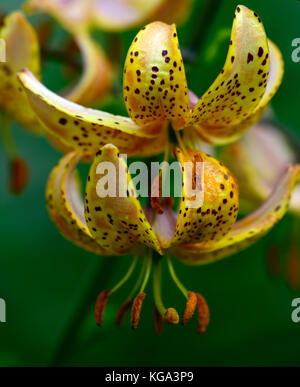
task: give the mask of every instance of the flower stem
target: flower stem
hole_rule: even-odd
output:
[[[91,258],[91,261],[87,268],[82,282],[82,286],[79,286],[78,295],[73,309],[67,321],[64,321],[62,331],[59,338],[58,343],[50,360],[50,366],[60,366],[66,363],[69,354],[70,354],[73,347],[74,340],[83,322],[90,311],[99,291],[99,278],[102,273],[112,272],[112,261],[116,266],[116,260],[101,259],[97,256]],[[104,275],[101,281],[102,286],[105,286],[108,276]]]

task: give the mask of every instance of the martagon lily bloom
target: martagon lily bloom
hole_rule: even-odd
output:
[[[47,199],[49,214],[63,235],[77,245],[96,254],[111,256],[131,254],[145,260],[141,274],[133,291],[121,306],[117,314],[117,321],[120,325],[125,314],[132,304],[131,323],[133,328],[137,327],[143,300],[145,296],[144,291],[149,278],[152,262],[154,266],[153,279],[153,289],[156,311],[156,323],[159,331],[161,320],[170,324],[178,324],[179,316],[175,308],[166,308],[162,301],[160,291],[160,273],[161,257],[166,255],[172,278],[187,299],[187,305],[182,320],[183,324],[187,323],[198,304],[199,333],[204,332],[209,321],[209,310],[203,296],[196,292],[189,291],[179,282],[171,262],[170,255],[189,265],[201,265],[219,260],[247,247],[263,236],[272,226],[280,220],[287,210],[291,193],[295,185],[300,179],[300,166],[289,166],[277,182],[276,188],[267,201],[253,213],[242,220],[236,222],[239,202],[237,185],[232,175],[224,165],[205,153],[190,150],[184,151],[178,148],[175,153],[181,165],[186,161],[197,162],[204,162],[204,201],[200,208],[187,208],[186,187],[188,182],[184,171],[182,194],[178,211],[174,210],[162,200],[161,207],[162,211],[157,212],[156,206],[143,209],[137,197],[134,185],[126,164],[120,156],[119,151],[115,146],[107,144],[98,151],[90,169],[86,184],[84,206],[82,201],[78,181],[78,175],[73,171],[83,155],[77,152],[67,154],[53,171],[49,179],[47,190]],[[127,176],[128,186],[127,197],[110,197],[100,198],[97,194],[97,183],[106,173],[99,173],[98,165],[103,162],[110,162],[115,166],[117,173]],[[113,289],[100,292],[95,309],[96,321],[101,326],[106,303],[110,294],[114,293],[129,277],[137,261],[136,257],[128,272],[122,280]],[[151,253],[154,249],[156,254],[153,258]]]
[[[145,263],[136,286],[116,315],[119,325],[132,304],[131,323],[134,329],[137,325],[153,261],[153,288],[156,311],[155,320],[159,331],[161,320],[174,325],[179,322],[179,316],[175,308],[166,308],[161,299],[160,268],[162,256],[166,256],[172,278],[187,299],[187,305],[181,323],[186,324],[198,305],[199,332],[204,332],[209,321],[209,309],[202,295],[185,289],[176,276],[170,257],[174,256],[188,265],[200,265],[222,259],[252,244],[266,233],[286,212],[292,190],[300,177],[300,169],[298,165],[288,167],[283,176],[279,178],[274,191],[261,207],[243,220],[236,222],[239,204],[237,183],[229,170],[214,158],[202,152],[186,149],[179,134],[181,129],[192,130],[206,140],[215,144],[229,142],[236,138],[255,120],[259,117],[278,86],[282,70],[280,54],[273,44],[268,42],[260,19],[257,14],[243,6],[238,6],[236,11],[232,32],[232,39],[224,68],[213,84],[198,102],[188,90],[175,27],[158,22],[148,25],[138,33],[129,50],[124,69],[124,96],[130,119],[82,107],[58,96],[46,88],[26,69],[18,75],[33,110],[48,132],[74,151],[65,156],[51,174],[47,189],[47,202],[51,217],[64,236],[79,246],[100,255],[110,256],[131,254],[144,259]],[[195,208],[187,207],[187,175],[182,167],[183,185],[179,208],[175,212],[172,199],[151,200],[151,205],[143,209],[136,195],[136,191],[125,162],[120,154],[149,156],[165,150],[166,162],[169,148],[167,129],[169,122],[173,124],[180,148],[176,148],[175,155],[182,166],[185,162],[204,163],[203,186],[196,188],[204,194],[203,204]],[[127,197],[98,197],[96,189],[98,180],[102,175],[97,168],[100,162],[112,162],[117,171],[123,170],[126,174],[129,187]],[[134,268],[137,258],[125,276],[113,289],[100,292],[95,308],[96,320],[100,326],[109,295],[113,293],[128,279]],[[93,160],[86,185],[84,206],[81,199],[77,175],[74,170],[78,162],[83,159]],[[269,73],[269,59],[273,70]]]
[[[274,123],[265,120],[256,125],[243,135],[239,141],[222,149],[220,156],[236,177],[239,185],[240,195],[240,206],[243,212],[248,212],[262,203],[270,194],[274,190],[276,181],[284,172],[289,164],[295,164],[298,160],[297,149],[291,140],[285,135],[284,130]],[[298,242],[298,233],[296,229],[299,225],[300,209],[300,185],[297,185],[291,197],[290,206],[289,211],[294,218],[294,230],[290,230],[286,246],[288,246],[288,267],[287,274],[288,280],[292,288],[296,289],[300,287],[300,258],[297,246]],[[277,242],[272,243],[268,256],[268,261],[271,273],[277,276],[280,270],[279,258],[284,249]]]

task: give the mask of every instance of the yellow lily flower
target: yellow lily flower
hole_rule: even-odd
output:
[[[85,153],[91,160],[101,144],[93,131],[106,137],[106,143],[112,142],[119,147],[122,153],[128,153],[117,137],[130,133],[142,137],[146,127],[159,125],[156,135],[162,144],[161,133],[164,133],[164,127],[171,121],[180,142],[179,129],[192,129],[206,141],[215,145],[235,141],[252,123],[258,119],[279,86],[282,75],[282,62],[280,53],[274,44],[267,40],[261,20],[256,13],[243,6],[238,6],[235,13],[231,37],[232,38],[224,68],[207,92],[198,100],[193,93],[189,93],[175,26],[157,22],[152,23],[143,28],[137,35],[129,49],[124,68],[124,99],[131,120],[110,115],[100,111],[86,110],[81,106],[69,103],[47,90],[34,76],[27,71],[22,72],[19,76],[33,110],[46,127],[47,131],[70,148]],[[152,152],[162,150],[153,145]],[[115,133],[118,127],[119,135]]]
[[[236,177],[239,184],[240,192],[240,206],[243,212],[249,212],[262,203],[276,187],[275,184],[279,177],[286,169],[289,164],[293,164],[298,161],[298,157],[296,149],[286,136],[283,130],[274,124],[266,121],[262,121],[242,136],[239,141],[221,150],[220,158],[225,162]],[[300,258],[297,246],[298,242],[298,232],[290,229],[289,236],[290,240],[286,242],[288,247],[287,277],[292,288],[296,289],[300,287]],[[271,273],[278,277],[280,271],[278,262],[281,254],[282,249],[280,245],[275,242],[270,247],[268,258],[268,262]],[[298,223],[298,219],[300,215],[300,185],[297,185],[291,197],[289,211],[294,218],[294,228]]]
[[[199,151],[176,149],[175,154],[182,168],[182,187],[180,203],[177,213],[172,208],[172,200],[161,201],[157,207],[155,200],[151,201],[152,205],[143,209],[137,197],[135,186],[126,163],[115,146],[108,143],[98,151],[90,168],[85,189],[85,201],[82,200],[75,168],[84,155],[75,151],[64,156],[50,176],[47,188],[47,202],[50,215],[60,231],[68,239],[77,245],[96,254],[110,256],[132,254],[137,257],[144,257],[145,263],[134,290],[121,306],[117,314],[117,321],[120,326],[125,314],[132,304],[131,323],[133,329],[137,327],[145,294],[144,292],[153,262],[153,289],[156,312],[155,321],[159,332],[161,327],[161,321],[171,324],[178,324],[179,316],[175,308],[166,308],[161,298],[160,283],[162,256],[166,256],[171,276],[187,300],[187,304],[182,323],[187,324],[198,304],[199,333],[204,332],[209,321],[209,310],[203,295],[188,290],[181,284],[175,273],[170,257],[172,255],[188,265],[201,265],[221,259],[249,246],[260,238],[283,217],[287,210],[291,193],[295,185],[300,179],[300,165],[289,166],[278,180],[274,191],[262,206],[249,216],[236,222],[239,207],[238,188],[233,175],[224,165],[205,153]],[[125,175],[128,189],[124,197],[117,194],[113,197],[98,197],[97,184],[106,173],[98,168],[101,163],[111,163],[115,168],[118,175]],[[203,186],[196,186],[196,190],[204,192],[203,203],[195,208],[187,207],[189,180],[184,168],[186,161],[194,163],[204,162]],[[101,292],[96,303],[95,313],[97,324],[102,324],[104,310],[109,296],[117,290],[131,275],[137,262],[135,258],[124,278],[112,289]]]

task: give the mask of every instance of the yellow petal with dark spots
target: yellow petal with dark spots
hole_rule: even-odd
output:
[[[0,39],[3,39],[5,43],[6,61],[0,64],[0,104],[1,108],[5,109],[8,114],[16,119],[21,124],[31,131],[39,133],[41,130],[39,123],[28,102],[26,96],[19,83],[17,77],[17,72],[21,71],[24,67],[28,67],[35,75],[36,77],[40,77],[40,63],[38,39],[36,33],[30,24],[20,12],[14,12],[4,19],[4,25],[0,30]]]
[[[161,243],[164,248],[185,243],[211,241],[215,242],[223,238],[227,235],[234,225],[238,211],[238,187],[230,171],[221,163],[212,157],[202,152],[188,150],[187,153],[177,148],[176,155],[182,167],[183,173],[183,182],[182,195],[178,214],[177,223],[171,218],[169,212],[165,211],[162,215],[157,214],[153,224],[153,228],[157,233]],[[174,228],[174,234],[171,239],[166,236],[166,231],[172,227],[172,221]],[[169,216],[169,227],[163,224],[167,221],[165,216]],[[192,178],[194,187],[188,185]],[[191,195],[193,189],[193,197]]]
[[[84,154],[86,158],[92,159],[99,148],[108,143],[113,143],[118,146],[121,152],[130,155],[150,155],[160,153],[165,146],[166,138],[166,123],[162,122],[154,123],[145,127],[139,127],[126,117],[117,116],[104,112],[83,107],[67,100],[57,95],[49,90],[38,81],[27,69],[19,74],[20,81],[26,91],[30,104],[37,116],[44,125],[48,133],[56,137],[65,145]]]
[[[284,72],[284,64],[281,53],[277,46],[272,41],[268,40],[269,52],[269,74],[267,82],[267,86],[264,94],[259,103],[252,113],[244,120],[240,124],[232,126],[230,129],[226,127],[217,131],[217,137],[215,137],[215,132],[213,131],[207,130],[200,125],[194,125],[194,128],[205,141],[217,145],[224,145],[235,141],[247,130],[259,120],[265,111],[272,98],[277,91],[281,84]]]
[[[78,176],[74,170],[82,156],[74,152],[66,155],[62,158],[57,166],[52,171],[49,178],[46,191],[47,206],[49,214],[51,218],[62,234],[66,238],[78,246],[96,254],[107,255],[106,251],[97,244],[88,230],[84,216],[84,207],[79,186]]]
[[[191,125],[197,125],[197,128],[204,138],[208,139],[211,143],[218,144],[218,138],[221,137],[220,143],[225,143],[228,136],[228,141],[232,141],[233,131],[236,133],[237,129],[231,129],[240,124],[255,112],[263,98],[266,90],[269,72],[269,51],[267,39],[263,25],[259,16],[254,12],[243,6],[238,6],[236,10],[232,29],[230,46],[225,64],[221,72],[209,89],[200,99],[195,106],[192,113]]]
[[[135,188],[128,170],[125,160],[121,157],[118,149],[113,144],[108,144],[98,151],[90,170],[86,187],[85,214],[88,227],[92,235],[102,246],[113,254],[120,255],[132,252],[132,249],[140,246],[145,245],[161,253],[161,249],[158,241],[144,213],[136,194]]]
[[[284,216],[288,209],[291,195],[296,185],[300,180],[300,165],[290,165],[278,181],[275,189],[266,202],[253,213],[241,220],[237,222],[229,234],[219,241],[209,241],[202,243],[182,245],[173,249],[174,256],[186,263],[192,265],[199,265],[213,262],[229,256],[251,245],[258,240],[264,235]]]
[[[123,87],[126,106],[129,114],[133,121],[139,125],[144,125],[157,120],[172,120],[177,128],[184,126],[189,116],[190,111],[189,98],[184,67],[178,41],[176,29],[175,25],[169,25],[159,22],[155,22],[146,26],[138,33],[129,49],[125,63]]]
[[[69,91],[65,95],[66,98],[76,103],[86,106],[90,106],[97,102],[100,98],[108,92],[111,85],[112,77],[112,70],[109,61],[108,61],[104,52],[100,46],[86,33],[74,35],[74,38],[81,52],[83,60],[84,68],[83,74],[77,84]]]

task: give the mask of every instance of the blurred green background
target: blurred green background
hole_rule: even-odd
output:
[[[115,311],[128,292],[127,288],[113,296],[109,302],[103,328],[96,327],[93,315],[93,305],[98,292],[115,284],[129,265],[129,258],[108,258],[96,257],[75,247],[61,237],[46,213],[44,194],[47,177],[60,156],[44,139],[31,136],[15,125],[14,133],[19,149],[30,164],[31,176],[29,187],[20,197],[12,197],[7,190],[7,159],[2,147],[0,154],[0,241],[0,298],[5,299],[7,306],[7,323],[0,324],[0,366],[45,366],[49,365],[86,366],[291,366],[299,366],[300,325],[291,321],[291,300],[300,296],[300,291],[292,291],[286,281],[285,262],[281,262],[282,275],[275,279],[270,276],[266,262],[267,251],[275,240],[288,247],[292,220],[289,215],[266,237],[248,250],[215,264],[193,268],[175,262],[178,275],[189,288],[203,293],[211,307],[211,324],[203,336],[196,335],[196,318],[185,327],[166,326],[161,337],[155,334],[152,318],[152,292],[149,287],[139,327],[134,333],[127,318],[121,330],[114,325]],[[292,40],[300,36],[300,1],[264,0],[244,0],[244,4],[261,15],[268,36],[280,47],[284,57],[286,70],[283,83],[272,104],[279,120],[293,130],[300,140],[300,65],[291,61]],[[213,47],[220,30],[231,27],[236,1],[226,0],[216,10],[216,14],[208,24],[196,64],[187,67],[188,81],[198,95],[204,92],[221,68],[227,51],[228,40]],[[178,29],[179,41],[184,48],[188,45],[199,19],[202,1],[196,0],[192,14],[187,23]],[[184,311],[185,301],[164,271],[163,296],[166,304]],[[59,71],[57,63],[48,62],[44,69],[45,84],[53,90],[59,90],[64,84],[64,75]],[[6,12],[17,9],[23,2],[18,0],[1,1],[0,9]],[[125,108],[118,101],[108,100],[103,106],[114,112],[123,113]],[[136,31],[130,31],[122,34],[124,55]],[[106,42],[105,34],[97,33],[101,41]]]

